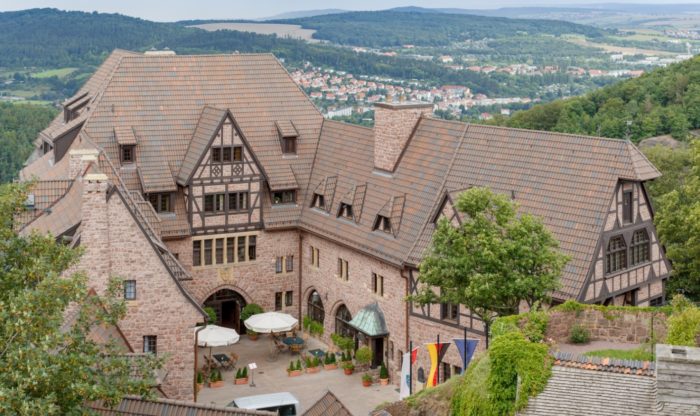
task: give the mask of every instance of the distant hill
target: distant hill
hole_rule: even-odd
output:
[[[624,81],[607,86],[582,96],[534,106],[530,109],[514,113],[511,118],[498,118],[492,123],[513,127],[593,135],[615,138],[629,138],[635,142],[645,138],[668,134],[678,139],[686,139],[689,130],[700,128],[700,56],[690,60],[652,71],[639,78]]]
[[[308,10],[287,12],[272,16],[259,19],[255,19],[258,20],[265,21],[270,20],[291,19],[309,17],[332,14],[343,13],[348,12],[347,10],[339,9],[320,9],[316,10]]]
[[[398,46],[404,44],[411,44],[425,46],[442,46],[468,39],[498,38],[511,37],[523,34],[535,35],[544,34],[550,35],[577,34],[593,37],[602,37],[606,32],[597,28],[561,21],[526,19],[510,19],[499,17],[438,13],[429,11],[373,11],[369,12],[352,12],[295,19],[279,20],[274,22],[299,24],[303,27],[317,30],[313,37],[343,45],[375,47]]]

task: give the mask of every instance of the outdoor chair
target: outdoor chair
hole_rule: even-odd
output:
[[[205,355],[204,357],[206,364],[207,368],[221,368],[221,364],[216,360]]]
[[[237,354],[233,352],[229,354],[223,354],[226,355],[229,359],[229,360],[232,364],[234,367],[237,362],[239,358],[238,354]]]

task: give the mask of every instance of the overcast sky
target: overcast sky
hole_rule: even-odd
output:
[[[492,0],[488,1],[480,0],[354,0],[350,1],[326,0],[171,0],[48,0],[41,1],[32,0],[0,0],[0,11],[18,10],[39,7],[50,7],[68,10],[93,11],[118,13],[158,21],[171,21],[189,19],[250,19],[266,17],[292,11],[335,8],[355,10],[374,10],[411,5],[423,7],[490,8],[521,6],[586,4],[586,0]],[[612,0],[617,3],[697,3],[699,0],[673,0],[669,1],[659,0]]]

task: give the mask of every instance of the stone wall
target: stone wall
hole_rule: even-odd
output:
[[[591,340],[596,340],[620,343],[644,343],[650,341],[653,337],[658,341],[663,340],[667,334],[666,323],[667,316],[661,312],[625,310],[620,309],[600,310],[583,306],[581,311],[550,311],[550,318],[547,330],[547,337],[553,339],[559,343],[568,342],[571,329],[576,323],[589,331]]]

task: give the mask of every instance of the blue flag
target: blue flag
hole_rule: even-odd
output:
[[[467,371],[466,370],[470,362],[477,347],[479,340],[477,339],[454,338],[453,340],[457,347],[460,355],[463,361],[463,371]]]

